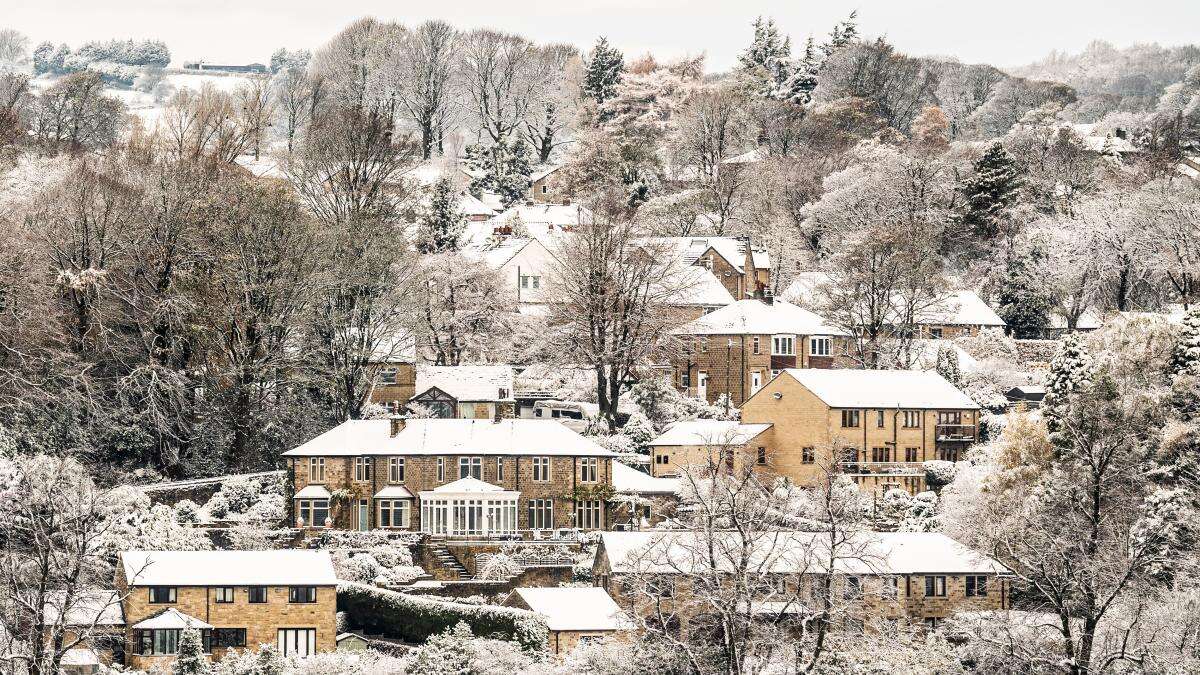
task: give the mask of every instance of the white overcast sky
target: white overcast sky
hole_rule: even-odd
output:
[[[464,28],[488,26],[521,33],[539,42],[560,41],[587,47],[602,33],[631,57],[649,51],[663,58],[705,51],[711,70],[727,69],[750,38],[750,23],[756,15],[772,16],[797,45],[810,34],[820,36],[853,9],[858,9],[862,33],[886,36],[902,51],[915,55],[953,55],[966,62],[986,62],[1001,66],[1019,65],[1041,58],[1053,49],[1077,52],[1093,39],[1103,39],[1124,46],[1142,41],[1173,45],[1200,40],[1200,0],[823,0],[319,0],[0,0],[0,27],[13,27],[29,35],[35,44],[44,40],[76,46],[83,41],[113,38],[158,38],[168,43],[176,62],[197,57],[216,62],[265,62],[277,47],[316,48],[351,20],[364,15],[411,24],[437,17]]]

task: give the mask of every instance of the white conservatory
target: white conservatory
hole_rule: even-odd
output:
[[[420,492],[421,526],[423,532],[436,536],[491,536],[516,534],[518,529],[517,510],[520,492],[508,491],[500,487],[472,477],[465,477],[434,489]]]

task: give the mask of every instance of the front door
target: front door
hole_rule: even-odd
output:
[[[369,506],[367,500],[359,500],[357,507],[357,529],[364,531],[370,529],[369,514]]]
[[[706,372],[700,371],[697,377],[697,384],[696,389],[697,397],[701,400],[707,401],[707,382],[708,376]]]
[[[753,371],[751,374],[751,393],[752,395],[760,389],[762,385],[762,373],[759,371]]]

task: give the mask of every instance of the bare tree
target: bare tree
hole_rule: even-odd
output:
[[[313,223],[285,187],[230,178],[221,184],[224,204],[214,212],[210,227],[211,262],[200,282],[210,313],[208,320],[215,330],[205,333],[206,373],[224,386],[218,389],[231,432],[226,460],[229,467],[254,468],[273,465],[275,458],[266,454],[261,419],[267,405],[285,394],[283,385],[296,365],[294,343],[298,338],[297,328],[311,298],[315,248]]]
[[[585,365],[595,372],[600,413],[609,424],[615,424],[619,398],[632,384],[641,369],[673,347],[672,329],[680,319],[672,309],[696,277],[678,274],[678,259],[654,243],[642,241],[643,227],[625,209],[614,206],[615,195],[607,195],[602,206],[581,213],[580,227],[555,252],[551,272],[551,322],[560,359],[563,363]]]
[[[468,105],[480,132],[493,142],[505,140],[521,130],[540,83],[538,51],[530,41],[520,36],[482,28],[463,36],[460,50],[462,85]]]
[[[244,130],[246,147],[252,150],[255,161],[260,158],[261,148],[268,128],[274,116],[276,103],[273,90],[270,85],[270,80],[264,77],[253,77],[239,87],[234,94],[238,125]]]
[[[549,162],[555,149],[570,142],[570,131],[577,114],[580,86],[579,82],[582,77],[582,62],[579,52],[574,46],[563,44],[552,44],[538,48],[536,55],[537,63],[534,69],[537,85],[532,104],[528,106],[523,132],[529,143],[533,148],[539,163]]]
[[[419,344],[436,365],[457,365],[474,361],[487,361],[495,345],[488,339],[502,335],[506,331],[500,327],[513,300],[504,290],[510,287],[503,283],[496,272],[481,261],[464,257],[459,253],[449,252],[425,256],[422,264],[421,279],[424,295],[420,308]]]
[[[342,30],[313,56],[313,74],[323,82],[329,100],[336,107],[352,109],[364,113],[380,113],[387,119],[389,127],[394,120],[394,103],[385,77],[386,47],[397,40],[402,28],[394,24],[384,24],[370,17],[357,20]]]
[[[68,650],[120,638],[108,634],[104,619],[120,612],[121,593],[98,590],[110,584],[111,565],[106,540],[113,525],[105,492],[94,485],[87,470],[73,459],[38,455],[13,461],[0,459],[0,472],[5,474],[4,486],[0,491],[0,515],[6,526],[0,560],[0,649],[18,670],[33,675],[56,675]]]
[[[1156,274],[1167,281],[1170,289],[1185,307],[1190,307],[1200,293],[1200,206],[1197,201],[1198,191],[1194,186],[1164,181],[1149,186],[1143,191],[1133,212],[1133,217],[1143,235],[1143,245]]]
[[[425,22],[406,33],[393,55],[393,61],[389,66],[396,81],[395,90],[404,114],[416,124],[420,134],[421,158],[429,159],[435,147],[442,152],[442,135],[457,104],[455,92],[456,61],[461,44],[460,33],[445,21],[432,20]]]
[[[754,140],[747,100],[739,89],[731,86],[714,86],[697,89],[689,94],[677,118],[677,129],[673,141],[678,165],[693,168],[700,178],[699,183],[712,209],[718,217],[717,234],[723,234],[740,214],[746,190],[756,173],[747,163],[727,161],[752,147]]]
[[[827,470],[824,483],[810,492],[758,472],[756,457],[728,438],[710,438],[702,450],[707,456],[682,473],[682,531],[664,531],[624,562],[618,595],[647,632],[686,654],[694,673],[758,673],[767,663],[793,662],[795,672],[813,672],[830,648],[830,640],[849,624],[863,625],[863,577],[846,578],[843,571],[856,568],[869,572],[882,562],[864,532],[864,501],[854,485]]]
[[[283,68],[272,81],[274,97],[277,102],[277,111],[283,127],[282,133],[286,141],[286,146],[289,153],[294,150],[297,137],[312,118],[315,83],[304,70],[295,68]]]
[[[83,150],[108,147],[115,143],[124,121],[125,108],[121,102],[105,95],[103,83],[99,73],[87,71],[71,74],[61,79],[37,98],[30,119],[30,128],[36,142],[52,151],[77,152]]]

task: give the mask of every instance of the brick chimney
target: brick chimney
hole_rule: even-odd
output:
[[[407,417],[404,415],[397,414],[389,417],[390,429],[389,437],[395,437],[405,428]]]

